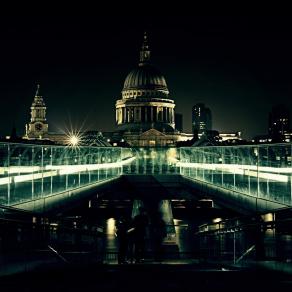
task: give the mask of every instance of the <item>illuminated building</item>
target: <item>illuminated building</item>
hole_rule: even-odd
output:
[[[262,135],[258,135],[253,138],[252,142],[257,143],[267,143],[284,142],[288,142],[288,143],[292,141],[292,132],[290,128],[290,114],[288,109],[286,106],[279,104],[280,105],[273,106],[272,110],[269,114],[268,126],[268,134]]]
[[[31,118],[30,122],[26,127],[26,131],[25,136],[29,139],[43,139],[48,138],[48,124],[46,120],[46,106],[44,102],[43,98],[40,92],[40,85],[37,85],[37,89],[35,95],[31,108]]]
[[[212,117],[211,110],[204,105],[203,103],[198,103],[193,106],[192,111],[192,129],[194,134],[195,130],[198,134],[203,134],[207,131],[212,130]]]
[[[181,135],[175,129],[175,111],[174,113],[175,104],[173,99],[169,97],[169,91],[164,77],[157,68],[150,63],[150,51],[146,33],[145,33],[140,55],[138,66],[128,74],[124,82],[121,99],[116,100],[116,121],[117,131],[116,135],[119,139],[123,139],[132,146],[158,146],[175,145],[176,141],[183,139]]]
[[[234,143],[242,140],[241,133],[239,130],[238,132],[230,133],[219,133],[219,135],[220,141],[225,142],[225,141],[229,141],[234,142]]]
[[[48,123],[46,118],[46,114],[47,108],[44,101],[43,97],[40,92],[40,85],[38,84],[34,99],[31,108],[31,116],[30,123],[25,125],[25,134],[22,139],[27,139],[32,141],[39,140],[46,141],[50,141],[59,144],[66,144],[67,135],[61,133],[57,133],[49,132],[48,128]]]
[[[289,117],[290,119],[289,110],[283,105],[278,105],[273,107],[271,112],[269,114],[269,135],[274,138],[279,137],[283,138],[284,135],[289,132]]]
[[[116,132],[103,133],[106,140],[101,143],[99,138],[92,141],[92,134],[82,133],[82,141],[88,145],[96,145],[104,146],[110,143],[114,146],[122,144],[130,146],[175,146],[178,141],[184,141],[192,139],[192,134],[182,133],[182,115],[178,114],[175,116],[175,104],[173,99],[169,96],[169,92],[166,81],[164,77],[157,68],[150,63],[150,51],[146,34],[145,32],[138,65],[126,77],[121,94],[121,98],[116,101],[115,109],[116,115]],[[71,144],[72,133],[68,135],[56,133],[48,132],[48,124],[46,120],[46,108],[43,97],[39,94],[39,84],[37,91],[31,110],[31,121],[26,128],[25,139],[34,140],[49,140],[59,144]],[[176,128],[175,123],[175,117],[178,123]]]
[[[220,132],[213,130],[209,130],[211,131],[207,131],[203,134],[198,134],[199,139],[192,144],[192,146],[198,146],[196,147],[203,146],[209,146],[234,144],[241,143],[242,141],[241,132],[225,133],[218,133]]]
[[[101,132],[97,131],[92,131],[82,132],[79,130],[71,130],[70,132],[66,131],[68,133],[56,133],[48,131],[48,123],[46,117],[46,108],[44,100],[40,93],[40,85],[37,85],[37,90],[31,108],[31,121],[26,127],[25,135],[21,138],[28,140],[31,142],[41,142],[53,143],[62,145],[66,145],[75,147],[83,145],[92,146],[105,146],[107,147],[112,146],[107,142],[106,142]],[[6,138],[10,139],[10,135]]]

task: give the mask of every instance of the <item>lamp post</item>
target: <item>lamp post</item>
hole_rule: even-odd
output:
[[[236,262],[236,241],[235,230],[233,230],[233,264],[237,263]]]
[[[237,232],[236,228],[232,229],[231,229],[226,232],[228,233],[232,233],[233,235],[233,264],[237,263],[236,262],[236,230]]]

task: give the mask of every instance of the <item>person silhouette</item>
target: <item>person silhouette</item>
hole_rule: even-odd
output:
[[[145,249],[146,231],[148,223],[148,217],[147,217],[145,209],[143,207],[139,207],[139,214],[134,217],[133,222],[133,226],[134,230],[133,234],[134,252],[135,261],[136,263],[140,263],[143,259],[145,256]]]
[[[117,225],[117,229],[116,233],[118,240],[119,247],[118,252],[118,263],[120,264],[124,264],[128,262],[126,262],[126,258],[128,247],[128,236],[127,232],[128,228],[127,223],[124,217],[121,217],[118,222]]]
[[[162,217],[162,213],[161,212],[157,212],[153,218],[152,221],[152,233],[153,239],[152,237],[153,242],[154,256],[155,260],[160,261],[163,257],[163,241],[164,239],[167,235],[166,226],[165,222]]]

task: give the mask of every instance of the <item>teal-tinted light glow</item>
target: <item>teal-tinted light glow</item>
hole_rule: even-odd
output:
[[[54,184],[60,182],[56,191],[61,192],[97,183],[101,181],[117,178],[121,175],[139,174],[144,175],[179,175],[227,189],[232,191],[236,194],[240,194],[272,201],[282,204],[292,206],[291,182],[292,178],[292,169],[291,165],[292,149],[292,144],[282,144],[224,147],[200,147],[172,148],[142,148],[96,147],[81,146],[83,137],[76,132],[68,135],[67,146],[29,145],[6,143],[0,143],[0,204],[9,205],[55,194]],[[40,184],[41,188],[34,188],[35,184]],[[29,183],[32,187],[26,190]]]
[[[4,185],[13,182],[17,183],[35,180],[47,178],[55,176],[72,174],[77,173],[83,172],[94,171],[104,169],[115,169],[131,163],[135,160],[135,156],[118,162],[105,163],[99,164],[93,164],[71,165],[47,165],[43,168],[30,166],[24,167],[10,167],[9,170],[10,176],[6,177],[0,178],[0,185]],[[29,174],[26,174],[11,176],[11,174],[16,173],[25,173],[30,172]],[[7,172],[3,171],[3,175]],[[0,166],[0,171],[2,169]]]

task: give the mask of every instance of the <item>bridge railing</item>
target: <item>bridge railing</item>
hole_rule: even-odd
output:
[[[176,165],[179,160],[179,149],[174,147],[140,147],[132,148],[122,149],[122,157],[136,157],[131,164],[125,164],[123,167],[123,174],[128,175],[134,174],[147,175],[158,175],[179,174],[180,168]]]
[[[177,163],[180,168],[180,173],[184,176],[216,185],[231,190],[259,198],[274,201],[288,205],[292,205],[292,179],[292,167],[291,162],[292,150],[292,144],[285,144],[253,145],[238,146],[202,147],[184,147],[180,149],[180,161]]]
[[[72,147],[45,145],[35,145],[4,143],[0,143],[0,204],[5,205],[11,205],[22,202],[37,199],[104,180],[110,179],[121,175],[123,164],[131,163],[134,158],[128,155],[122,156],[122,152],[121,148],[115,147]]]
[[[0,204],[10,205],[47,196],[83,186],[119,176],[123,174],[149,174],[156,175],[179,174],[252,196],[291,205],[292,187],[291,144],[252,145],[244,146],[161,148],[130,148],[108,147],[70,147],[50,145],[36,145],[5,143],[0,143]]]

